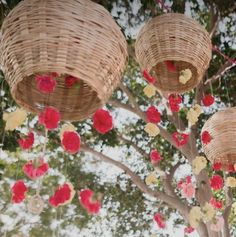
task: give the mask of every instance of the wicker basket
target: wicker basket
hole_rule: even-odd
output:
[[[147,69],[156,79],[156,87],[162,91],[172,93],[182,93],[193,89],[201,81],[203,76],[209,65],[211,59],[212,53],[211,41],[208,33],[198,22],[182,14],[176,13],[170,13],[161,15],[150,20],[141,30],[137,38],[135,48],[137,58],[142,70]],[[185,69],[190,69],[192,73],[191,79],[185,84],[181,84],[179,81],[179,72]],[[165,62],[172,60],[177,70],[176,72],[170,72],[167,68]]]
[[[24,0],[15,7],[6,18],[2,26],[1,53],[1,63],[6,79],[10,85],[12,94],[17,103],[29,110],[33,112],[38,112],[48,105],[56,107],[61,113],[62,120],[82,120],[89,117],[98,108],[104,105],[120,81],[127,61],[127,43],[120,29],[106,9],[99,5],[89,0]],[[53,72],[64,75],[71,75],[81,80],[80,88],[66,88],[63,81],[57,81],[57,86],[54,92],[49,95],[40,93],[37,89],[34,77],[38,74],[47,74]]]
[[[203,144],[203,148],[205,153],[207,157],[212,163],[217,162],[221,163],[223,169],[227,169],[228,165],[234,165],[236,162],[236,108],[227,108],[227,109],[217,112],[203,125],[202,131],[208,131],[212,138],[210,142],[206,145]]]

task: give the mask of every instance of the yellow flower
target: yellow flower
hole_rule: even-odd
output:
[[[150,98],[156,94],[156,90],[155,86],[154,86],[150,84],[146,86],[143,91],[144,91],[145,95]]]
[[[215,209],[214,208],[211,204],[207,203],[205,203],[204,207],[202,209],[203,217],[204,221],[208,222],[212,220],[214,217],[216,213]]]
[[[226,182],[226,186],[231,187],[231,188],[236,187],[236,179],[233,177],[227,177]]]
[[[195,104],[194,108],[193,108],[198,115],[199,117],[202,112],[202,108],[199,104]]]
[[[199,206],[195,206],[190,210],[189,217],[189,222],[192,227],[197,228],[202,218],[202,214],[201,209]]]
[[[5,129],[7,130],[11,130],[11,131],[15,129],[24,123],[24,122],[27,117],[27,112],[24,110],[20,108],[19,108],[14,111],[15,112],[5,113],[3,115],[3,120],[7,121],[6,122],[6,126]]]
[[[193,125],[198,121],[198,116],[199,116],[197,112],[192,108],[187,112],[187,118],[190,124]]]
[[[186,84],[192,77],[192,73],[190,69],[185,69],[181,71],[180,70],[179,82],[183,84]]]
[[[62,140],[63,133],[66,131],[72,131],[70,132],[75,131],[76,131],[76,129],[73,124],[69,123],[67,123],[63,125],[60,131],[60,137]]]
[[[147,123],[144,130],[149,134],[149,136],[155,137],[156,136],[160,133],[160,130],[156,124],[152,123]]]
[[[205,157],[201,156],[198,156],[192,161],[192,165],[193,173],[197,175],[201,172],[201,170],[205,168],[207,164],[207,161]]]
[[[149,185],[155,184],[159,181],[158,180],[155,175],[154,173],[151,173],[146,177],[145,182],[148,186]]]

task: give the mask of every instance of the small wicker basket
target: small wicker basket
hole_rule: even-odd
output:
[[[201,81],[203,76],[209,65],[210,59],[211,61],[212,51],[211,40],[207,31],[196,21],[182,14],[176,13],[170,13],[161,15],[150,20],[141,30],[137,38],[135,48],[137,60],[140,65],[142,70],[148,70],[156,80],[155,86],[163,92],[176,93],[182,93],[190,90],[197,86],[197,84]],[[186,69],[190,69],[192,73],[191,79],[185,84],[181,84],[179,81],[179,75],[181,71]],[[172,61],[177,69],[175,73],[168,70],[165,63],[167,61]]]
[[[13,97],[18,104],[33,112],[39,112],[46,106],[55,106],[61,113],[62,120],[82,120],[87,118],[96,111],[95,110],[104,105],[120,81],[127,61],[127,43],[125,38],[120,29],[107,10],[100,5],[88,0],[24,0],[17,5],[9,14],[4,21],[2,28],[1,51],[1,65],[6,78],[10,86]],[[49,74],[55,72],[62,75],[70,75],[80,79],[80,88],[66,88],[63,81],[57,81],[57,87],[50,95],[44,94],[37,90],[34,76],[40,74]]]
[[[205,153],[207,157],[212,163],[219,162],[222,164],[222,169],[226,170],[229,165],[234,165],[236,162],[236,108],[227,108],[227,109],[217,112],[205,123],[202,129],[202,132],[207,131],[211,137],[211,141],[207,144],[202,144]]]

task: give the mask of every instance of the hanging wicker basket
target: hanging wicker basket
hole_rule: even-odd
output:
[[[96,111],[99,107],[103,106],[119,83],[126,64],[127,54],[127,43],[120,29],[106,9],[99,5],[89,0],[24,0],[15,7],[6,18],[2,27],[1,52],[1,63],[6,79],[10,85],[12,94],[17,103],[29,110],[37,113],[42,110],[45,106],[55,106],[61,113],[62,120],[82,120],[88,117]],[[79,88],[66,88],[63,80],[58,79],[56,89],[49,95],[41,93],[36,87],[35,76],[41,74],[56,73],[60,75],[69,75],[78,78],[80,82]]]
[[[219,162],[222,164],[222,168],[225,170],[231,165],[236,164],[236,112],[236,108],[227,108],[227,109],[217,112],[205,123],[202,129],[202,134],[205,130],[211,135],[211,141],[207,144],[202,144],[205,153],[207,157],[212,163]]]
[[[141,30],[137,38],[135,48],[137,58],[142,70],[148,70],[156,80],[155,86],[162,91],[173,93],[182,93],[190,90],[197,86],[197,84],[201,81],[203,76],[209,65],[210,59],[211,61],[212,51],[211,40],[207,31],[196,21],[182,14],[176,13],[169,13],[161,15],[150,20]],[[190,69],[192,73],[191,79],[185,84],[179,83],[179,77],[181,70]],[[174,72],[167,69],[166,62],[171,61],[177,70]]]

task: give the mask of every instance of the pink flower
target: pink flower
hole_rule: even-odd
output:
[[[210,185],[213,190],[218,190],[222,188],[223,186],[223,180],[221,176],[219,175],[213,175],[210,179]]]
[[[208,131],[203,131],[202,136],[201,134],[201,139],[203,144],[206,145],[209,143],[210,143],[210,142],[212,138]]]
[[[25,150],[32,148],[32,147],[34,143],[34,133],[32,132],[30,132],[27,136],[26,138],[22,138],[18,140],[18,142],[21,148]]]
[[[60,114],[58,110],[52,107],[47,107],[40,113],[39,118],[39,124],[41,124],[45,126],[48,130],[56,129],[60,120]]]
[[[154,78],[149,74],[147,70],[144,70],[143,73],[144,78],[150,83],[153,84],[156,82],[155,78]]]
[[[224,221],[223,217],[216,217],[216,223],[212,223],[210,226],[210,229],[213,231],[218,232],[222,230],[224,226]]]
[[[213,169],[213,170],[217,171],[221,170],[222,166],[221,162],[215,162],[212,167]]]
[[[195,195],[195,189],[192,183],[186,183],[182,184],[182,194],[184,198],[193,198]]]
[[[101,203],[97,200],[98,201],[93,201],[92,198],[94,194],[92,190],[89,189],[85,189],[81,191],[79,195],[79,199],[81,204],[88,212],[88,213],[93,214],[97,214],[99,211],[101,207]]]
[[[156,150],[152,150],[150,154],[151,163],[153,164],[157,164],[162,158],[158,151]]]
[[[37,75],[35,78],[37,84],[36,85],[38,90],[39,90],[44,93],[49,93],[53,92],[56,86],[56,81],[52,75]]]
[[[17,180],[19,181],[16,181],[11,190],[12,190],[12,202],[16,203],[20,203],[21,202],[25,199],[25,195],[28,190],[28,189],[22,180]]]
[[[156,108],[155,106],[150,106],[146,112],[147,121],[153,123],[159,123],[161,119],[159,118],[161,118],[161,114],[159,112]]]
[[[79,83],[80,80],[77,78],[70,75],[66,77],[65,78],[65,83],[66,87],[71,88],[69,87],[73,87],[75,84]]]
[[[168,71],[173,72],[177,72],[177,69],[174,63],[174,61],[165,61],[165,63],[167,67]]]
[[[154,220],[157,224],[159,228],[164,229],[166,226],[165,222],[162,217],[160,213],[156,213],[154,216]]]
[[[93,116],[93,126],[99,133],[104,134],[108,132],[113,128],[113,124],[112,117],[109,113],[109,112],[103,109],[98,109]]]
[[[214,102],[215,100],[213,96],[209,94],[210,95],[205,95],[203,99],[202,100],[203,105],[206,106],[211,106]]]
[[[184,232],[185,234],[189,234],[193,232],[194,232],[195,229],[193,227],[189,226],[190,227],[185,227]]]
[[[79,137],[78,133],[71,131],[66,131],[63,133],[63,137],[61,142],[62,142],[63,147],[68,153],[73,154],[77,153],[79,151],[80,147],[80,135]]]
[[[221,209],[223,206],[223,202],[214,198],[215,197],[212,197],[209,202],[215,209]]]
[[[176,146],[180,147],[181,146],[185,145],[188,141],[188,139],[189,135],[184,133],[182,133],[174,132],[172,135],[172,137],[176,144]]]
[[[170,108],[172,112],[179,112],[180,108],[180,104],[182,103],[182,99],[180,95],[176,95],[170,94],[172,95],[169,95],[168,99]]]

